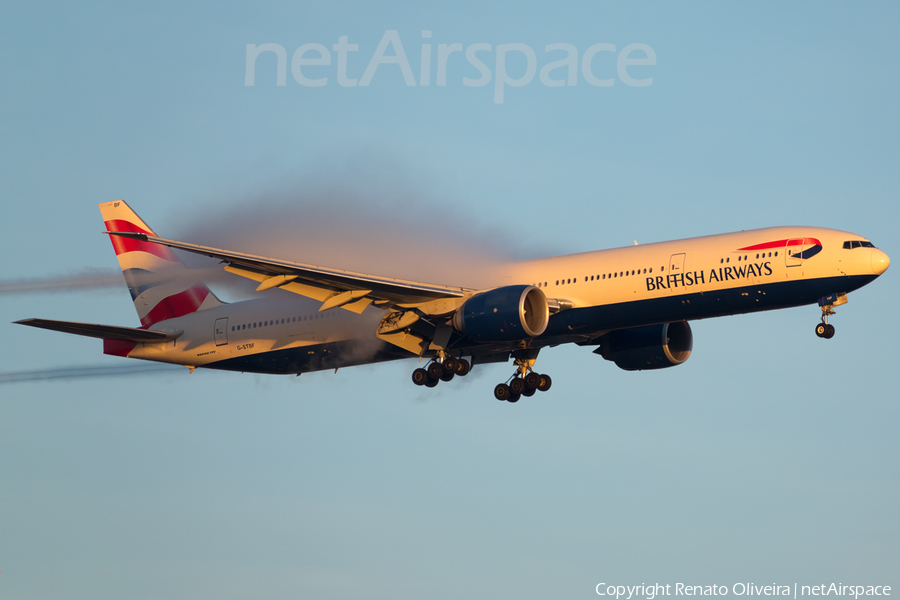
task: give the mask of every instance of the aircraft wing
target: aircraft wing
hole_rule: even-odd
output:
[[[181,335],[181,331],[170,333],[135,328],[115,326],[32,318],[17,321],[14,323],[56,331],[102,339],[122,340],[147,343],[162,342],[175,339]]]
[[[229,251],[161,238],[143,233],[106,231],[107,234],[158,244],[218,259],[226,264],[226,271],[260,282],[257,292],[276,287],[322,301],[320,311],[340,307],[356,312],[361,312],[370,304],[385,308],[417,304],[437,300],[461,298],[472,293],[470,289],[410,281],[352,272]]]

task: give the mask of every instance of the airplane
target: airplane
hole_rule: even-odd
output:
[[[476,365],[514,362],[514,374],[494,387],[494,398],[512,403],[550,388],[552,379],[534,369],[540,349],[568,343],[596,347],[592,352],[628,371],[658,369],[684,364],[693,350],[692,320],[817,304],[822,315],[814,330],[819,338],[831,339],[836,331],[828,319],[847,299],[847,294],[872,282],[889,268],[890,258],[861,235],[819,227],[774,227],[503,264],[492,276],[491,285],[476,288],[410,281],[252,255],[161,238],[122,199],[98,205],[139,317],[140,328],[26,318],[18,324],[103,339],[103,354],[203,368],[269,374],[296,374],[408,358],[430,361],[412,372],[413,384],[429,387],[466,375]],[[229,273],[258,282],[259,298],[225,304],[174,254],[173,249],[218,259]],[[264,294],[275,288],[295,294]]]

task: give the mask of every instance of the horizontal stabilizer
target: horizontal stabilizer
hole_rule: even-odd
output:
[[[146,343],[163,342],[173,340],[180,336],[184,331],[178,331],[171,333],[126,327],[42,319],[24,319],[14,323],[45,329],[78,335],[102,339],[131,341]]]

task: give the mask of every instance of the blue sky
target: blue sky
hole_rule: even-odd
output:
[[[445,264],[487,249],[525,258],[775,225],[816,225],[855,231],[897,256],[898,8],[892,3],[743,4],[646,2],[398,4],[273,2],[198,4],[43,3],[5,6],[0,21],[0,178],[3,195],[3,281],[68,275],[117,267],[95,205],[123,197],[162,235],[265,237],[310,227],[306,214],[342,233],[329,243],[301,235],[283,242],[294,260],[333,256],[349,268],[413,269],[405,260],[378,261],[379,253]],[[555,379],[551,392],[513,406],[493,401],[490,389],[512,369],[493,365],[427,392],[410,384],[411,361],[288,378],[222,373],[164,373],[0,385],[0,596],[12,598],[460,598],[594,597],[597,583],[853,583],[898,586],[900,480],[896,393],[891,374],[898,357],[891,301],[900,291],[892,270],[837,310],[837,335],[829,343],[815,337],[816,307],[696,322],[694,356],[675,370],[628,374],[578,346],[545,350],[537,366]],[[494,104],[494,86],[465,87],[479,73],[457,52],[448,61],[447,86],[409,86],[396,65],[381,65],[368,87],[338,86],[335,65],[304,68],[329,81],[323,87],[276,86],[273,57],[259,57],[255,86],[244,85],[247,44],[279,43],[289,56],[306,42],[331,48],[343,35],[360,48],[348,61],[348,77],[361,78],[384,33],[396,29],[417,78],[421,43],[442,44],[526,44],[535,51],[538,71],[551,59],[546,44],[571,43],[581,54],[594,44],[648,44],[657,64],[629,68],[636,78],[653,77],[652,86],[630,87],[617,77],[615,53],[598,53],[592,67],[615,85],[594,88],[579,74],[577,85],[505,87],[503,104]],[[0,296],[3,373],[123,362],[100,354],[100,342],[11,325],[17,318],[44,317],[135,326],[137,321],[124,283],[119,289]],[[524,57],[511,52],[507,70],[516,77],[525,71]],[[480,54],[494,72],[495,51]]]

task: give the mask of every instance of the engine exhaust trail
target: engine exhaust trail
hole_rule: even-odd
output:
[[[65,292],[120,287],[124,285],[121,272],[114,270],[91,269],[76,275],[0,281],[0,295],[20,294],[54,292]]]
[[[0,373],[0,385],[39,381],[61,380],[91,378],[113,377],[131,375],[139,375],[165,372],[172,375],[189,374],[188,370],[183,367],[165,364],[137,364],[135,365],[103,366],[81,366]]]

